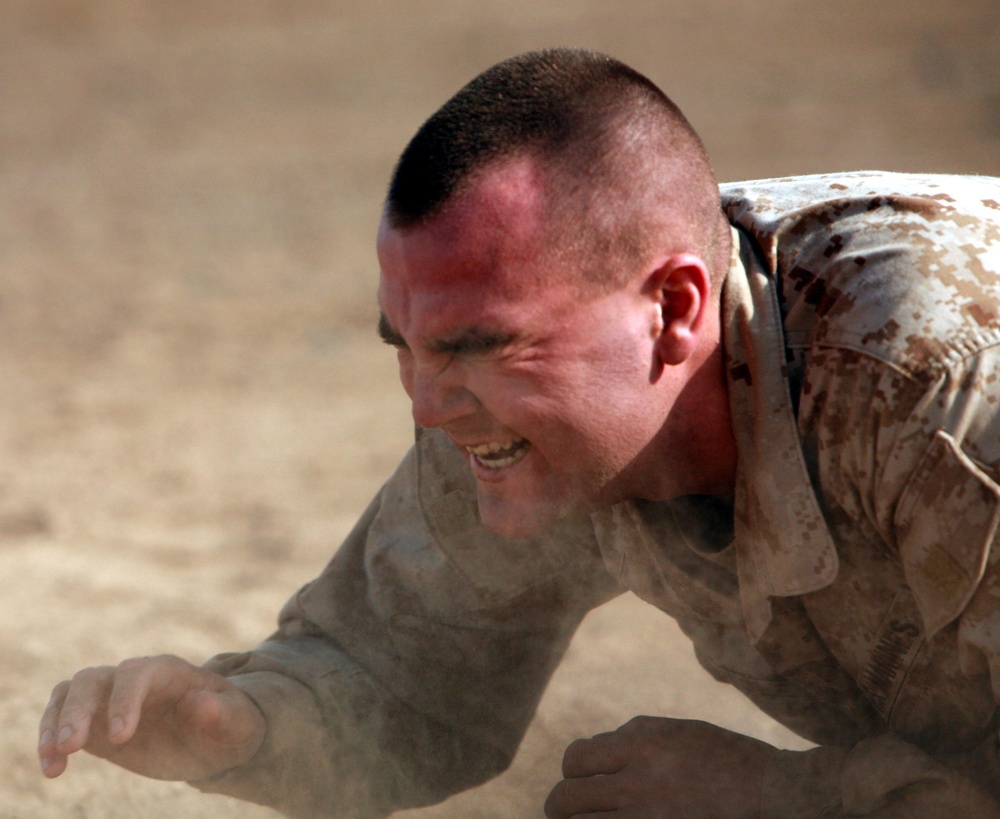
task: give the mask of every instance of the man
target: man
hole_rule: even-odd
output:
[[[395,349],[418,429],[416,444],[322,575],[287,603],[277,633],[250,653],[218,656],[201,669],[171,657],[130,660],[115,668],[88,669],[56,687],[41,722],[40,757],[47,776],[58,776],[81,747],[149,776],[183,779],[301,816],[372,816],[436,800],[493,776],[508,764],[551,673],[585,612],[627,588],[679,620],[706,668],[819,747],[790,753],[704,723],[647,717],[568,747],[547,816],[1000,816],[997,698],[1000,682],[1000,576],[994,544],[1000,513],[1000,189],[997,180],[861,173],[724,186],[722,203],[702,144],[676,107],[644,77],[602,54],[563,50],[524,55],[493,67],[464,88],[420,129],[396,166],[379,235],[381,335]]]

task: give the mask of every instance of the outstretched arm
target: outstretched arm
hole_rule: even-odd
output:
[[[138,773],[157,779],[180,780],[200,779],[217,774],[248,761],[261,746],[266,730],[265,718],[250,698],[225,678],[173,656],[129,659],[118,666],[90,668],[78,672],[70,681],[59,682],[41,719],[39,753],[43,773],[52,779],[65,772],[69,756],[81,749]]]
[[[116,669],[92,669],[59,686],[43,720],[42,754],[49,777],[61,774],[68,755],[83,747],[148,776],[185,778],[199,789],[272,806],[290,816],[379,816],[404,807],[432,803],[500,772],[511,759],[547,681],[585,612],[618,593],[618,584],[605,570],[589,519],[567,522],[558,533],[528,541],[504,541],[484,530],[476,518],[467,465],[447,439],[427,432],[370,506],[327,568],[285,605],[277,632],[250,652],[218,655],[199,669],[175,659],[134,660]]]

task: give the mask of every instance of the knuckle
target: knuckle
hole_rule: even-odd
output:
[[[653,718],[645,715],[636,715],[623,725],[624,728],[641,729],[648,727]]]
[[[99,667],[87,667],[76,672],[71,680],[70,687],[88,686],[107,678],[109,668],[101,666]]]
[[[120,674],[130,674],[141,670],[148,662],[148,658],[142,657],[136,658],[129,658],[120,662],[115,671]]]
[[[179,659],[173,655],[163,654],[161,655],[135,657],[129,658],[120,662],[117,667],[118,672],[124,674],[140,674],[152,671],[156,671],[170,666],[179,661]]]
[[[71,685],[70,681],[64,680],[55,685],[52,690],[49,698],[48,707],[52,707],[64,699]]]
[[[635,741],[647,739],[655,735],[666,726],[662,719],[646,715],[638,715],[631,719],[618,729],[621,732],[627,734]]]

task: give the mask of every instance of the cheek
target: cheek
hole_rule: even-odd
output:
[[[573,446],[581,421],[576,417],[577,407],[572,390],[566,389],[564,384],[556,379],[537,380],[533,379],[501,378],[480,384],[478,394],[487,396],[482,403],[489,413],[518,433],[528,438],[549,456],[561,451],[564,458],[568,453],[563,450],[568,446]]]
[[[413,392],[413,362],[412,355],[406,349],[399,349],[397,352],[397,358],[399,377],[405,392],[412,400]]]

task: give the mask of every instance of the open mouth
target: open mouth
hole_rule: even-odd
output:
[[[466,447],[467,451],[472,455],[479,464],[488,469],[499,469],[510,465],[522,459],[531,448],[531,443],[520,437],[504,442],[492,442],[480,445]]]

